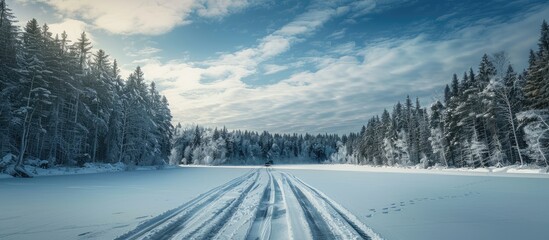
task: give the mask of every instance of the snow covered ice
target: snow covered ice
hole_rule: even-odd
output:
[[[76,175],[38,177],[30,179],[13,178],[0,180],[0,239],[112,239],[132,229],[141,222],[170,209],[175,208],[209,189],[213,188],[244,174],[249,170],[235,169],[221,169],[179,168],[156,171],[139,171]]]
[[[546,239],[546,227],[549,223],[549,208],[546,203],[549,199],[549,179],[547,174],[511,174],[479,172],[422,170],[418,169],[398,169],[376,168],[347,165],[296,165],[294,166],[281,166],[281,170],[292,174],[323,192],[346,208],[385,239],[540,239]],[[344,171],[334,171],[335,168]]]
[[[244,167],[187,167],[154,171],[141,171],[64,176],[53,176],[24,179],[0,179],[0,239],[248,239],[461,239],[540,239],[549,220],[549,207],[545,204],[549,196],[549,180],[546,175],[478,176],[485,173],[458,173],[441,174],[365,171],[358,166],[326,165],[289,165],[270,168]]]
[[[133,230],[119,237],[119,239],[373,239],[379,239],[377,235],[349,212],[315,189],[302,182],[294,176],[282,172],[266,169],[254,169],[240,177],[205,193],[185,204],[143,223]]]

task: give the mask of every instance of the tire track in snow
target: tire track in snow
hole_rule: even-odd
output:
[[[248,231],[246,238],[247,240],[264,239],[269,239],[271,234],[271,223],[273,215],[274,207],[275,195],[274,182],[272,174],[269,168],[267,171],[269,175],[269,181],[265,189],[261,198],[252,224]]]
[[[265,170],[258,169],[233,180],[225,185],[212,189],[178,208],[169,211],[141,224],[135,229],[125,234],[117,239],[271,239],[382,239],[354,216],[354,215],[319,191],[292,175],[266,168]]]
[[[274,195],[274,205],[271,223],[271,232],[270,239],[291,239],[290,232],[290,222],[288,214],[288,206],[284,192],[282,188],[282,183],[280,179],[273,177]]]
[[[161,230],[165,231],[170,230],[185,223],[186,222],[201,209],[212,202],[218,199],[228,192],[240,185],[250,178],[255,174],[258,175],[258,171],[253,170],[248,173],[240,177],[236,178],[225,184],[215,188],[182,205],[179,207],[168,211],[145,222],[139,225],[135,229],[115,239],[152,239],[150,235],[159,235]]]
[[[302,186],[315,195],[316,198],[321,199],[332,209],[337,213],[342,220],[347,224],[363,239],[381,239],[381,237],[363,223],[355,216],[336,202],[328,198],[326,195],[315,188],[303,182],[303,181],[292,175],[291,174],[290,178],[302,185]]]
[[[249,192],[253,189],[258,187],[257,181],[259,177],[258,173],[252,183],[247,186],[240,194],[237,198],[228,202],[222,208],[221,216],[213,216],[207,221],[204,223],[210,223],[208,227],[201,227],[196,231],[190,234],[183,237],[183,239],[213,239],[222,228],[227,224],[227,220],[235,214],[239,207],[247,196]]]
[[[311,203],[310,199],[306,197],[304,192],[293,183],[287,176],[283,175],[290,188],[297,199],[301,208],[302,208],[306,220],[309,226],[313,239],[335,239],[336,237],[332,232],[328,224],[325,220],[318,208],[317,208]]]

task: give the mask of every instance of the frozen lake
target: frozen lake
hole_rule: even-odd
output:
[[[508,177],[418,173],[361,172],[328,170],[330,165],[310,167],[303,166],[299,169],[287,169],[283,166],[274,168],[270,176],[262,169],[256,177],[258,189],[274,189],[280,185],[282,193],[287,192],[288,203],[297,204],[298,197],[292,197],[289,189],[295,184],[283,185],[293,181],[299,189],[305,190],[307,185],[318,190],[348,210],[362,222],[386,239],[539,239],[545,236],[545,226],[549,225],[549,179],[537,176]],[[251,173],[248,167],[185,167],[179,169],[42,177],[30,179],[0,179],[0,239],[112,239],[125,233],[169,210],[177,208],[200,195],[243,175]],[[254,193],[256,188],[250,188],[250,198],[262,199],[260,192]],[[304,195],[309,196],[315,191],[306,191]],[[272,226],[281,226],[279,222],[273,221]],[[284,204],[288,209],[292,210],[292,204]],[[296,180],[289,181],[294,175]]]
[[[318,189],[347,208],[375,231],[387,239],[542,239],[548,236],[545,229],[549,222],[549,178],[509,177],[402,173],[357,172],[301,170],[283,170],[294,175]]]

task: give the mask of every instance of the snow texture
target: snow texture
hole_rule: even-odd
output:
[[[379,239],[381,238],[361,222],[351,213],[315,189],[304,183],[294,176],[268,168],[263,169],[253,169],[248,173],[221,186],[213,189],[180,206],[143,223],[134,229],[119,237],[118,239]]]
[[[155,171],[132,171],[109,173],[37,177],[29,179],[13,178],[0,180],[0,239],[113,239],[134,228],[140,223],[189,201],[200,194],[244,174],[249,169],[222,169],[178,168]]]
[[[506,173],[460,171],[430,171],[414,169],[365,168],[358,166],[300,166],[281,166],[281,170],[292,174],[321,191],[353,213],[356,217],[386,239],[405,239],[409,240],[422,239],[545,239],[547,235],[545,229],[549,222],[549,208],[546,203],[549,198],[549,176],[545,174],[525,174],[521,170],[519,175],[509,168]],[[333,171],[338,168],[346,171]]]
[[[187,167],[157,171],[141,171],[46,177],[27,179],[0,179],[0,239],[134,239],[267,239],[448,239],[539,239],[545,236],[544,229],[549,223],[549,207],[545,204],[549,196],[549,175],[525,173],[513,168],[494,169],[490,172],[466,171],[462,170],[386,168],[348,165],[278,165],[270,168],[238,166],[226,167]]]

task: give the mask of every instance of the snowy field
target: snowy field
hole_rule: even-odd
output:
[[[13,178],[0,180],[0,239],[111,239],[132,229],[143,221],[170,209],[175,208],[204,192],[229,181],[246,173],[250,169],[221,169],[179,168],[174,169],[91,174],[39,177],[28,179]]]
[[[187,167],[154,171],[142,171],[39,177],[31,179],[0,178],[0,239],[119,239],[170,238],[260,238],[268,236],[272,239],[286,239],[292,235],[294,239],[321,238],[376,238],[378,233],[384,239],[542,239],[545,235],[545,228],[549,223],[549,175],[530,170],[518,174],[515,170],[490,172],[426,170],[364,167],[344,165],[282,165],[269,169],[250,167]]]
[[[310,170],[306,168],[321,169],[321,166],[283,166],[281,170],[292,174],[323,192],[355,214],[363,222],[386,239],[543,239],[547,239],[546,227],[549,223],[549,179],[547,174],[485,173],[487,172],[432,171],[418,170],[404,169],[385,169],[392,172],[384,172],[379,168],[368,168],[351,170],[345,166],[338,166],[346,171],[332,171]]]

